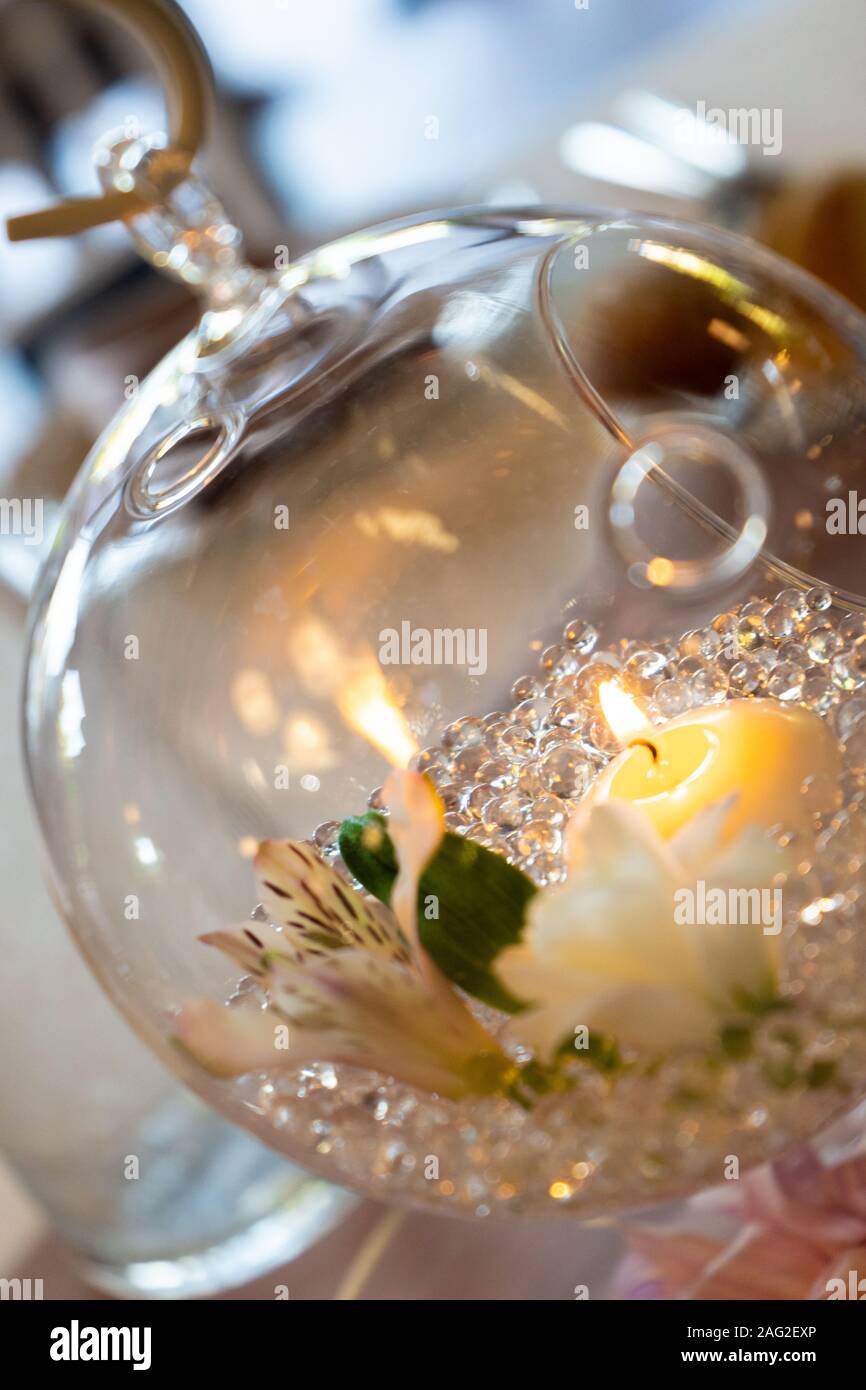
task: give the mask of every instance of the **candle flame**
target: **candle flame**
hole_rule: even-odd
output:
[[[649,721],[636,700],[624,690],[618,682],[611,680],[600,683],[598,691],[599,701],[605,718],[614,733],[623,744],[634,738],[644,735],[651,726]]]

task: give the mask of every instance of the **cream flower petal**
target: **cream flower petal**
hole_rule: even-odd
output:
[[[437,850],[445,831],[443,806],[429,781],[416,771],[395,771],[390,774],[383,787],[383,797],[390,812],[388,831],[396,852],[399,869],[392,892],[391,905],[403,931],[424,959],[428,959],[420,946],[417,927],[417,909],[418,885],[424,870]]]
[[[739,798],[738,793],[734,792],[721,800],[703,808],[683,824],[670,840],[670,849],[686,876],[698,876],[709,859],[718,854],[724,827]]]
[[[774,988],[778,967],[778,942],[758,925],[709,926],[675,911],[679,889],[696,890],[696,875],[711,885],[733,889],[767,887],[784,866],[775,846],[758,832],[744,832],[737,842],[721,850],[719,837],[731,807],[728,800],[701,813],[670,843],[663,841],[643,811],[627,803],[609,802],[595,807],[569,827],[567,849],[570,872],[563,885],[540,892],[530,903],[523,942],[500,955],[496,972],[512,993],[531,1002],[530,1010],[510,1021],[509,1033],[547,1052],[579,1025],[615,1034],[622,1042],[652,1048],[705,1043],[717,1034],[725,1015],[736,1011],[745,996],[763,998]]]
[[[545,967],[532,958],[519,961],[520,947],[508,952],[511,959],[501,973],[507,986],[525,997],[543,1000],[543,1007],[532,1009],[509,1024],[508,1033],[548,1057],[580,1026],[602,1035],[612,1035],[638,1046],[662,1049],[711,1039],[717,1026],[717,1016],[707,1001],[687,989],[659,980],[632,982],[590,972],[565,973],[559,968]]]
[[[774,893],[774,882],[792,868],[794,853],[782,849],[758,830],[748,826],[735,841],[706,863],[702,873],[707,893],[718,888],[737,909],[725,924],[706,923],[694,929],[692,936],[696,949],[703,955],[705,972],[715,998],[721,1007],[744,993],[760,1000],[772,992],[780,968],[782,951],[779,914],[782,906],[783,890]]]
[[[682,881],[681,869],[668,846],[642,811],[627,803],[609,802],[596,807],[584,822],[582,847],[573,854],[577,863],[564,884],[536,895],[529,908],[527,933],[542,954],[563,966],[608,977],[676,985],[699,991],[701,984],[699,962],[688,939],[673,918],[674,892]]]

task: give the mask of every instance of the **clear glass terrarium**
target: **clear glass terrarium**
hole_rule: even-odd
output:
[[[861,535],[827,528],[828,501],[855,493],[864,473],[866,321],[827,289],[751,243],[704,228],[623,214],[546,209],[442,212],[360,232],[265,277],[242,267],[235,234],[190,180],[165,212],[131,224],[147,254],[210,292],[201,325],[141,384],[94,449],[75,486],[35,604],[24,707],[27,756],[59,904],[105,989],[159,1056],[211,1105],[313,1170],[376,1195],[470,1213],[572,1211],[583,1217],[665,1198],[717,1181],[725,1154],[753,1164],[816,1132],[866,1092],[863,1010],[866,745],[866,624]],[[752,1022],[748,1050],[729,1045],[709,1069],[693,1049],[672,1050],[648,1072],[576,1063],[564,1083],[527,1095],[488,1084],[451,1098],[436,1084],[328,1052],[215,1077],[178,1040],[178,1019],[194,1000],[254,1009],[267,1003],[261,979],[199,939],[246,922],[252,935],[281,926],[273,897],[262,908],[251,863],[261,840],[295,841],[366,901],[338,853],[339,823],[386,804],[381,789],[391,769],[413,763],[438,790],[448,831],[511,862],[542,894],[565,878],[564,828],[621,747],[598,702],[607,678],[633,696],[653,728],[694,708],[761,699],[820,718],[840,760],[832,797],[767,828],[795,854],[785,880],[783,1009]],[[455,990],[458,1002],[496,1039],[506,1015]],[[533,1063],[519,1039],[508,1055],[519,1068]],[[770,777],[758,761],[742,777]]]

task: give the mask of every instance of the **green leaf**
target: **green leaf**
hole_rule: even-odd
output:
[[[837,1061],[830,1059],[814,1060],[806,1076],[807,1085],[814,1089],[824,1086],[835,1080],[837,1073]]]
[[[722,1029],[720,1037],[721,1047],[726,1056],[733,1060],[744,1060],[752,1054],[753,1043],[751,1027],[743,1025],[731,1024]]]
[[[339,833],[339,847],[341,856],[349,870],[373,896],[390,907],[391,894],[398,870],[398,866],[393,844],[387,832],[387,819],[379,813],[372,811],[362,816],[349,818],[343,821]]]
[[[587,1037],[587,1047],[575,1047],[575,1034],[568,1034],[557,1047],[557,1056],[575,1058],[586,1062],[602,1072],[615,1072],[622,1068],[622,1059],[616,1040],[612,1036],[590,1031]]]
[[[417,922],[420,942],[445,975],[454,983],[487,1004],[514,1014],[526,1005],[506,990],[490,968],[500,952],[521,939],[528,902],[537,890],[529,878],[498,855],[449,831],[422,875],[419,886]],[[373,812],[343,822],[339,838],[340,853],[350,871],[376,898],[389,905],[397,868],[396,856],[382,816]]]

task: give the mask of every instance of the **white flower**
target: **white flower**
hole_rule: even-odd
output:
[[[254,861],[261,900],[270,920],[210,934],[202,940],[222,950],[263,987],[265,1004],[246,998],[229,1006],[207,999],[190,1000],[175,1020],[175,1040],[212,1073],[224,1077],[282,1067],[293,1068],[310,1061],[342,1061],[369,1068],[450,1097],[494,1089],[513,1068],[497,1045],[414,941],[418,879],[443,834],[441,806],[416,773],[389,783],[389,795],[399,807],[395,838],[402,853],[394,899],[400,920],[384,906],[355,891],[303,843],[265,841]]]
[[[531,902],[523,941],[498,957],[496,971],[510,992],[530,1002],[530,1009],[513,1020],[509,1031],[547,1055],[581,1026],[654,1051],[713,1040],[725,1018],[737,1013],[743,998],[765,999],[775,990],[779,960],[779,936],[766,933],[762,921],[720,925],[677,921],[676,894],[702,880],[708,889],[764,889],[788,866],[784,853],[757,830],[749,830],[728,847],[721,847],[720,831],[730,810],[730,800],[704,810],[668,841],[663,840],[642,811],[628,803],[613,801],[594,807],[585,819],[570,826],[567,847],[568,876],[563,884],[539,892]]]

